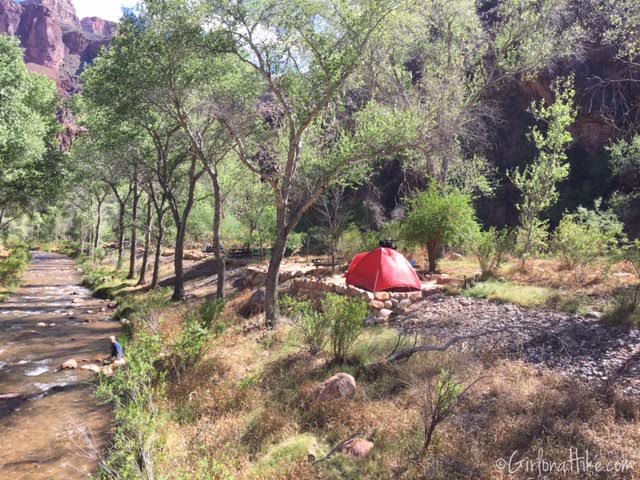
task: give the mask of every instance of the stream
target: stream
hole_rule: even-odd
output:
[[[99,456],[113,426],[109,408],[97,404],[91,372],[82,369],[58,370],[59,366],[69,359],[75,359],[79,366],[96,361],[96,356],[105,357],[110,351],[108,336],[119,333],[119,324],[110,318],[111,312],[105,301],[92,298],[89,290],[81,286],[82,275],[74,261],[62,255],[33,251],[32,261],[24,275],[22,286],[5,302],[0,304],[0,479],[84,479],[96,469]]]

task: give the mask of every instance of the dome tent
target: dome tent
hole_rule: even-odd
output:
[[[347,285],[351,285],[374,292],[383,291],[412,291],[421,290],[421,282],[414,269],[404,256],[395,250],[381,247],[371,252],[364,252],[356,255],[350,265],[346,277]]]

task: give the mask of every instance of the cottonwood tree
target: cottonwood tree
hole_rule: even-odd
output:
[[[568,177],[570,168],[566,151],[567,147],[574,140],[568,129],[574,122],[577,114],[574,104],[575,91],[573,87],[573,78],[555,80],[552,87],[555,97],[554,101],[550,106],[544,102],[532,103],[531,110],[538,123],[531,130],[531,137],[538,151],[537,156],[533,162],[525,167],[514,171],[510,176],[512,182],[522,193],[522,199],[517,206],[520,216],[520,228],[518,232],[517,247],[524,263],[527,256],[538,251],[545,245],[548,232],[548,222],[541,218],[541,214],[551,206],[556,203],[559,197],[557,186]]]
[[[288,239],[306,213],[329,186],[339,179],[361,180],[367,171],[366,165],[375,158],[397,152],[405,146],[412,131],[405,118],[399,118],[392,109],[385,110],[367,101],[354,110],[347,110],[345,99],[356,85],[349,83],[363,66],[361,53],[398,3],[390,0],[366,0],[355,2],[331,2],[319,0],[310,2],[294,1],[289,2],[213,3],[210,25],[215,25],[215,34],[225,33],[235,41],[231,52],[257,74],[261,95],[254,100],[250,110],[241,112],[232,104],[230,109],[220,112],[220,120],[233,138],[236,152],[243,164],[272,189],[276,205],[276,239],[272,248],[266,283],[265,317],[268,325],[275,326],[278,315],[277,306],[278,278]]]
[[[17,39],[0,34],[0,232],[23,214],[29,212],[42,205],[49,205],[56,200],[66,185],[65,181],[67,164],[65,156],[60,151],[56,136],[60,127],[56,120],[58,101],[54,83],[46,78],[29,72],[23,60],[23,52]]]

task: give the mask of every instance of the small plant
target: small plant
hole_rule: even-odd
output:
[[[621,293],[615,297],[613,302],[608,308],[604,316],[604,321],[612,325],[627,327],[640,327],[640,316],[639,301],[640,301],[638,289],[634,288],[632,292]]]
[[[330,338],[333,355],[335,360],[341,362],[346,359],[353,345],[364,329],[365,322],[369,314],[369,307],[365,302],[339,295],[333,294],[328,294],[322,303],[323,314],[330,323]]]
[[[330,322],[328,317],[320,312],[316,311],[310,301],[298,300],[291,297],[284,297],[280,302],[283,309],[295,321],[295,327],[299,334],[306,348],[311,354],[316,355],[323,351],[328,342],[330,327]]]
[[[480,232],[478,236],[474,247],[474,251],[479,263],[481,270],[481,279],[484,280],[495,276],[511,247],[511,234],[506,230],[499,231],[492,226],[489,230]]]
[[[426,453],[432,441],[434,433],[437,427],[451,415],[454,407],[459,400],[480,378],[465,388],[462,383],[457,380],[453,374],[446,370],[441,370],[438,376],[429,380],[426,385],[425,399],[422,412],[423,413],[424,435],[423,452]]]

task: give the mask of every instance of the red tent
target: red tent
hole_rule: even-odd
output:
[[[418,276],[411,265],[403,255],[393,249],[385,248],[379,248],[373,251],[356,254],[350,265],[346,277],[347,284],[362,288],[373,292],[390,290],[405,291],[421,290],[421,284]]]

